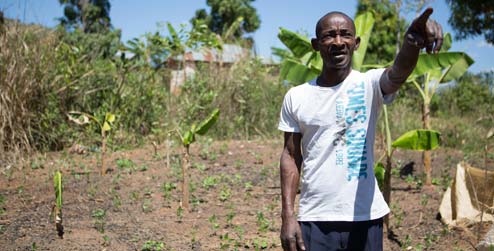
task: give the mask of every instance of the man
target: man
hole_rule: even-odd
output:
[[[436,22],[428,19],[433,10],[429,7],[422,15],[415,19],[405,34],[405,41],[392,66],[385,69],[377,69],[362,73],[352,70],[352,54],[359,47],[360,38],[355,35],[355,26],[353,20],[341,12],[331,12],[322,17],[316,25],[316,38],[311,40],[313,49],[319,52],[323,61],[322,73],[314,80],[290,89],[284,99],[278,128],[284,132],[284,147],[280,161],[280,168],[282,199],[282,219],[281,238],[283,250],[382,250],[383,230],[383,217],[390,212],[378,188],[373,171],[373,148],[376,122],[382,104],[392,102],[395,93],[411,73],[416,65],[420,50],[425,47],[428,53],[440,51],[442,43],[442,29]],[[299,205],[299,214],[295,216],[294,203],[302,166],[303,162],[302,190]]]

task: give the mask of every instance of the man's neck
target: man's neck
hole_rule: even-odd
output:
[[[326,87],[332,87],[337,85],[345,80],[347,76],[351,73],[352,70],[351,67],[339,69],[333,69],[335,68],[330,69],[323,67],[323,70],[317,79],[317,83],[319,86]]]

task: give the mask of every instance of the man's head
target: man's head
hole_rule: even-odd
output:
[[[313,38],[311,42],[314,50],[319,51],[326,67],[337,69],[350,69],[351,67],[353,53],[358,47],[360,42],[360,38],[356,36],[355,25],[352,19],[345,14],[340,12],[330,12],[320,18],[316,25],[316,38]]]

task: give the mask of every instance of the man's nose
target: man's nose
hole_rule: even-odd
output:
[[[342,39],[340,35],[336,35],[334,42],[335,45],[339,46],[343,44],[343,43]]]

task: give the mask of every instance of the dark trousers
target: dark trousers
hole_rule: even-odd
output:
[[[383,251],[383,218],[369,221],[347,222],[300,222],[304,243],[307,251],[334,251],[338,250],[359,251]]]

